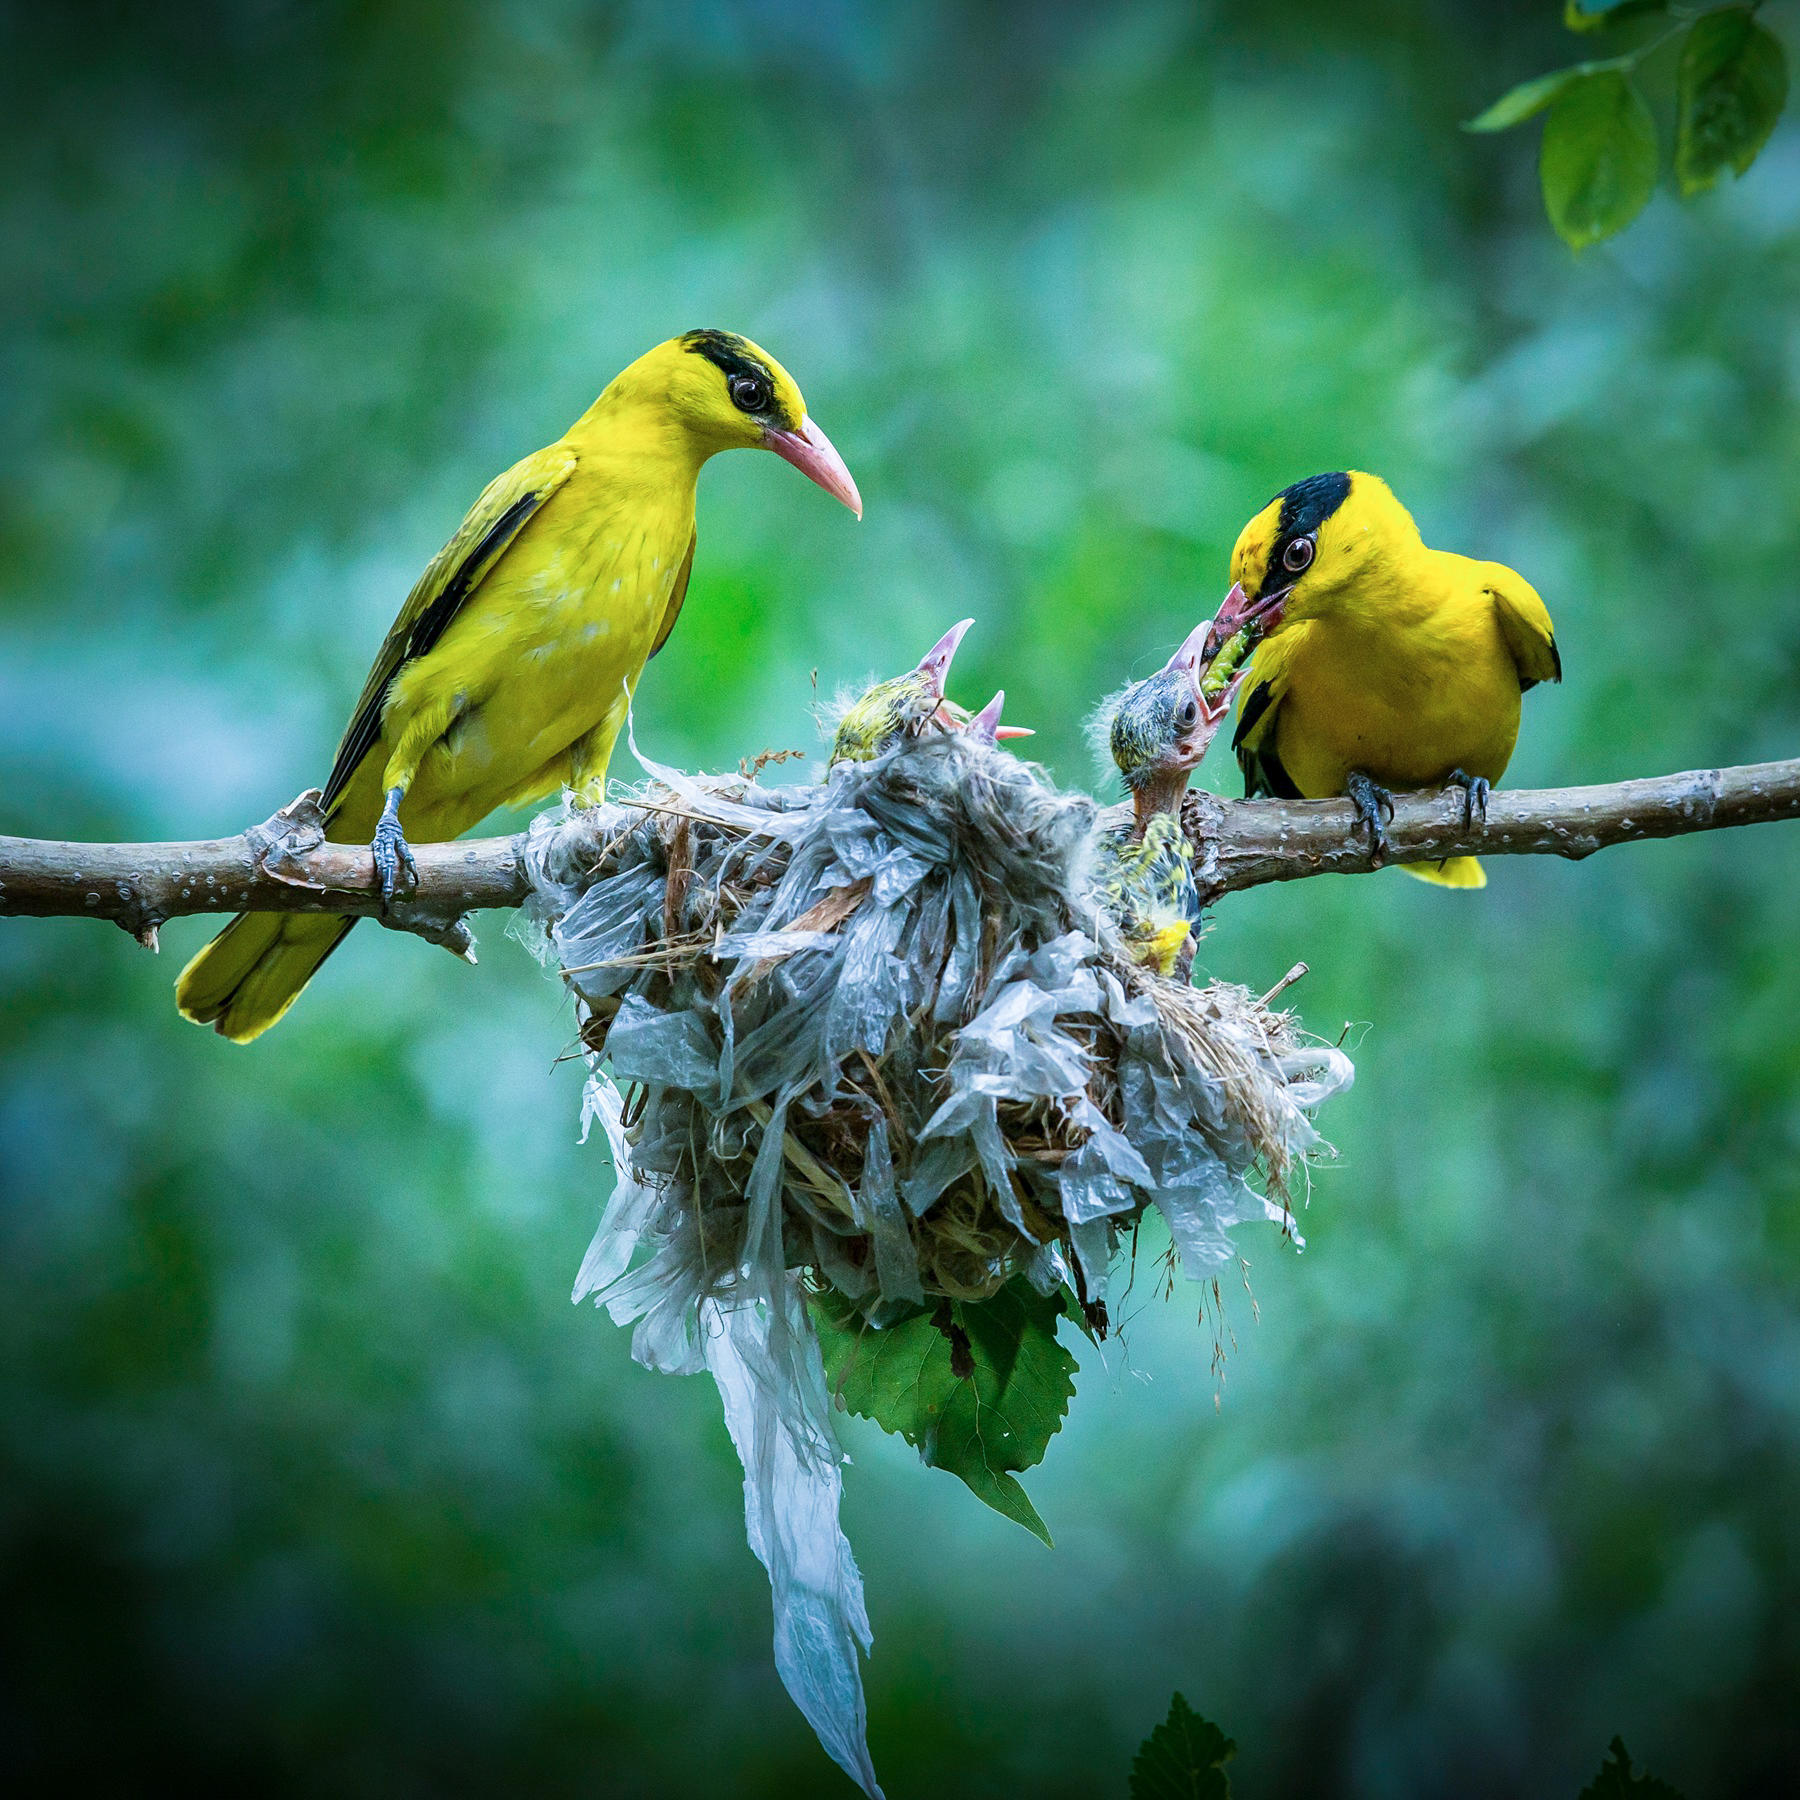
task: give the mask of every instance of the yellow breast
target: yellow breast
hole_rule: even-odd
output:
[[[1386,787],[1405,789],[1438,785],[1455,769],[1498,782],[1514,748],[1520,721],[1520,683],[1489,596],[1465,583],[1448,580],[1427,606],[1345,609],[1298,624],[1288,649],[1274,745],[1281,762],[1303,795],[1339,795],[1351,770],[1362,770]]]
[[[536,798],[569,780],[585,739],[605,737],[595,748],[601,769],[664,617],[694,529],[693,481],[673,481],[647,494],[639,482],[627,489],[584,467],[551,498],[472,596],[433,652],[401,677],[416,690],[398,698],[409,709],[447,692],[454,698],[455,721],[420,770],[413,805],[446,827],[465,814],[471,823],[496,806]]]

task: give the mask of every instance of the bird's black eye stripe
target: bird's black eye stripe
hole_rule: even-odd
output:
[[[1320,528],[1347,500],[1352,486],[1350,474],[1339,471],[1314,476],[1292,485],[1274,497],[1281,505],[1264,584],[1265,591],[1272,591],[1271,585],[1277,565],[1296,578],[1312,561]],[[1304,560],[1288,561],[1289,555],[1298,555]],[[1303,542],[1307,546],[1303,551],[1296,548]]]
[[[679,340],[683,348],[708,360],[724,374],[730,399],[741,411],[758,414],[768,411],[775,405],[774,381],[770,370],[751,353],[745,340],[731,333],[714,330],[695,330],[687,333]],[[799,420],[784,419],[779,422],[789,429],[797,429]]]
[[[1318,475],[1292,485],[1276,496],[1282,503],[1277,529],[1278,537],[1282,539],[1304,535],[1315,535],[1326,520],[1334,514],[1349,496],[1352,482],[1348,473],[1341,471]]]

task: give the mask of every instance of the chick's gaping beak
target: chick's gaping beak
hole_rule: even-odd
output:
[[[935,723],[950,731],[965,731],[970,727],[973,717],[966,709],[945,699],[932,716]],[[1035,728],[996,724],[992,733],[996,742],[1035,736]]]
[[[972,718],[964,728],[966,735],[972,739],[989,743],[996,743],[1001,731],[999,721],[1004,703],[1004,689],[996,693],[983,709]]]
[[[1284,604],[1293,590],[1293,584],[1268,594],[1255,602],[1251,602],[1240,581],[1233,585],[1206,632],[1201,657],[1202,663],[1209,663],[1230,638],[1246,626],[1254,624],[1260,627],[1260,634],[1266,636],[1280,621]]]
[[[807,416],[803,416],[798,431],[789,431],[771,426],[764,429],[763,444],[794,466],[828,493],[842,502],[860,521],[863,509],[857,486],[842,458],[820,428]]]
[[[1203,655],[1207,649],[1216,621],[1205,621],[1191,632],[1165,666],[1164,673],[1186,673],[1197,678],[1201,668]]]
[[[1215,698],[1209,700],[1202,689],[1200,698],[1203,725],[1208,743],[1232,708],[1247,677],[1248,671],[1239,671]]]
[[[917,672],[927,677],[927,696],[934,706],[931,718],[946,730],[957,731],[969,729],[974,722],[965,709],[945,699],[945,689],[951,664],[963,638],[975,621],[966,618],[953,626],[918,663]],[[989,705],[995,709],[993,729],[984,734],[990,739],[1006,740],[1035,735],[1033,728],[997,725],[998,705],[1003,699],[1003,692]]]
[[[942,636],[918,663],[917,671],[927,677],[930,695],[935,702],[942,702],[950,668],[960,643],[974,622],[971,618],[960,621]]]

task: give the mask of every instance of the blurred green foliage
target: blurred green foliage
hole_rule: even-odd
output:
[[[1538,165],[1546,213],[1559,236],[1576,252],[1618,233],[1641,213],[1656,190],[1661,160],[1657,116],[1637,83],[1640,70],[1661,90],[1672,89],[1674,172],[1684,197],[1711,190],[1727,169],[1742,177],[1756,161],[1785,109],[1788,87],[1786,53],[1781,40],[1757,21],[1764,0],[1749,0],[1701,10],[1663,0],[1565,0],[1564,23],[1570,31],[1591,35],[1635,22],[1643,27],[1629,47],[1610,57],[1589,59],[1519,83],[1469,121],[1465,129],[1479,133],[1506,131],[1546,112]]]
[[[1598,1775],[1578,1796],[1578,1800],[1646,1800],[1683,1800],[1678,1791],[1653,1776],[1635,1771],[1629,1754],[1622,1739],[1615,1734]]]
[[[1154,1727],[1135,1753],[1130,1773],[1129,1800],[1231,1800],[1231,1782],[1225,1767],[1238,1748],[1216,1725],[1198,1713],[1176,1691],[1165,1719]],[[1684,1800],[1677,1790],[1649,1774],[1636,1772],[1622,1739],[1615,1734],[1596,1778],[1580,1791],[1579,1800]]]
[[[771,457],[725,457],[702,480],[699,563],[680,629],[643,684],[640,741],[688,767],[812,740],[812,692],[900,666],[967,611],[957,698],[999,687],[1060,777],[1087,779],[1081,712],[1213,610],[1241,522],[1292,478],[1353,465],[1388,476],[1434,542],[1516,564],[1551,603],[1570,680],[1530,696],[1515,782],[1592,780],[1793,753],[1799,743],[1800,135],[1782,125],[1750,173],[1572,263],[1543,228],[1530,169],[1455,123],[1561,53],[1553,11],[1360,1],[1117,6],[251,1],[151,9],[71,4],[0,10],[0,579],[0,830],[136,838],[232,832],[318,780],[373,649],[410,581],[490,474],[558,433],[616,368],[678,328],[743,329],[790,363],[868,499],[862,527]],[[1118,1343],[1081,1353],[1080,1401],[1032,1484],[1053,1554],[856,1419],[846,1509],[875,1620],[870,1740],[891,1795],[1114,1793],[1147,1720],[1177,1685],[1234,1727],[1243,1796],[1572,1793],[1615,1731],[1693,1798],[1762,1792],[1800,1757],[1800,952],[1800,830],[1774,827],[1611,851],[1585,866],[1501,860],[1478,897],[1381,876],[1255,892],[1222,907],[1202,963],[1261,988],[1303,956],[1315,971],[1292,996],[1323,1033],[1350,1021],[1360,1080],[1325,1120],[1343,1158],[1315,1181],[1303,1257],[1250,1237],[1260,1324],[1240,1294],[1220,1407],[1192,1290],[1162,1303],[1141,1258]],[[608,1183],[599,1146],[578,1147],[569,1011],[493,919],[479,970],[375,929],[359,931],[277,1033],[243,1051],[177,1021],[169,984],[206,922],[171,924],[160,960],[84,920],[0,923],[0,1753],[12,1790],[306,1795],[845,1794],[772,1674],[766,1581],[743,1542],[738,1471],[709,1388],[633,1368],[624,1336],[565,1297]]]

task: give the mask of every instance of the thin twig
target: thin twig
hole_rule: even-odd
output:
[[[1309,965],[1303,961],[1293,965],[1275,985],[1262,996],[1258,1004],[1265,1009],[1285,990],[1309,973]]]

